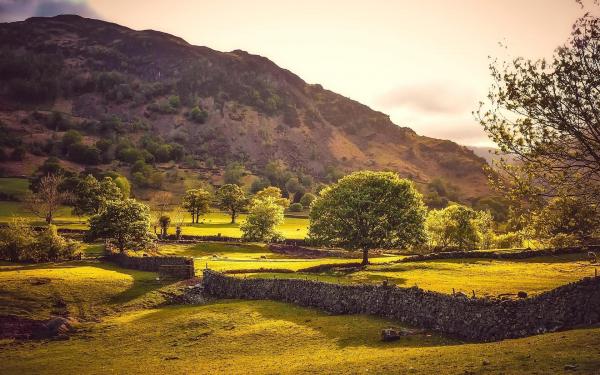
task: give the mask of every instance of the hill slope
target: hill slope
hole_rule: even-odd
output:
[[[134,148],[148,147],[148,134],[178,151],[170,156],[146,158],[150,163],[178,159],[179,164],[194,167],[223,166],[232,161],[242,162],[251,171],[259,174],[270,161],[279,160],[291,171],[308,174],[322,180],[342,172],[361,169],[393,170],[422,183],[440,177],[459,187],[463,198],[486,196],[488,189],[482,169],[485,161],[466,148],[449,141],[420,136],[410,129],[393,124],[387,115],[316,85],[312,85],[267,59],[238,50],[225,53],[189,44],[180,38],[153,30],[136,31],[111,23],[67,15],[50,18],[32,18],[22,22],[0,24],[0,116],[4,129],[4,146],[8,154],[17,146],[23,149],[2,165],[7,174],[27,174],[50,154],[73,161],[72,168],[83,168],[82,163],[97,164],[99,168],[116,168],[129,160],[123,155],[124,141]],[[88,149],[56,150],[64,131],[74,127],[85,135],[81,143],[95,149],[89,160],[80,155],[87,155]]]

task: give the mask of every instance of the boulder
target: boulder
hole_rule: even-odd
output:
[[[382,341],[387,342],[394,341],[400,339],[401,335],[401,332],[393,328],[386,328],[381,331],[381,337]]]

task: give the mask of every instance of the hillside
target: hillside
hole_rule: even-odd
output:
[[[50,18],[31,18],[22,22],[0,24],[0,114],[3,154],[0,166],[6,175],[31,174],[50,154],[59,157],[67,168],[80,171],[89,166],[131,174],[140,173],[152,180],[150,169],[131,168],[141,158],[153,168],[173,168],[219,177],[227,164],[239,162],[252,174],[265,177],[275,164],[297,176],[309,175],[318,181],[327,182],[346,172],[360,169],[393,170],[420,183],[440,178],[456,186],[463,199],[486,196],[488,188],[482,168],[486,161],[466,148],[449,141],[419,136],[409,128],[397,126],[384,114],[316,85],[308,84],[293,73],[279,67],[266,58],[241,51],[223,52],[189,44],[180,38],[153,30],[135,31],[119,25],[77,16],[59,16]],[[65,131],[76,129],[83,136],[68,144],[64,138]]]

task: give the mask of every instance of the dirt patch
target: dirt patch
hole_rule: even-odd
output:
[[[47,320],[38,320],[21,317],[13,315],[2,315],[0,318],[0,339],[46,339],[50,338],[61,339],[68,339],[68,335],[74,331],[78,323],[74,318],[54,317]]]

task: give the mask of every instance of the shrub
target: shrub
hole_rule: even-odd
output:
[[[523,246],[523,240],[522,235],[518,232],[507,232],[509,233],[500,234],[496,236],[494,242],[496,248],[504,249],[513,248],[518,248]]]
[[[197,106],[195,106],[190,112],[188,118],[189,116],[189,119],[199,124],[204,124],[208,118],[208,114],[205,110],[201,109]]]
[[[291,212],[301,212],[303,209],[303,205],[300,203],[295,203],[291,204],[288,210]]]
[[[81,243],[70,239],[66,239],[58,234],[55,225],[48,225],[43,231],[36,233],[22,218],[12,220],[7,228],[0,229],[0,258],[11,261],[41,262],[65,260],[70,259],[80,258],[82,253],[81,248]]]
[[[305,193],[300,200],[300,204],[305,208],[308,209],[313,201],[317,198],[316,197],[314,194],[310,193]]]

